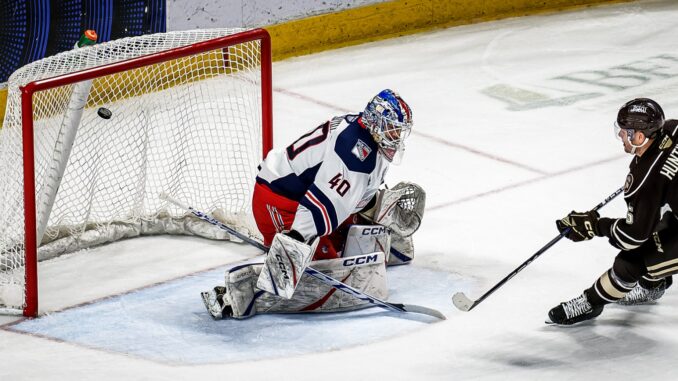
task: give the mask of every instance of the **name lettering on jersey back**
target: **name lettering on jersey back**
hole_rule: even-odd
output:
[[[661,169],[659,172],[670,180],[672,180],[678,171],[678,145],[676,145],[671,152],[668,157]]]

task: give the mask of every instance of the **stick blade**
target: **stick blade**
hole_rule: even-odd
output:
[[[417,305],[403,304],[403,311],[407,312],[418,313],[428,315],[437,318],[441,320],[446,320],[446,317],[439,311],[435,309]]]
[[[471,310],[475,306],[475,302],[467,297],[463,292],[458,292],[453,295],[452,300],[455,307],[462,311],[466,312]]]

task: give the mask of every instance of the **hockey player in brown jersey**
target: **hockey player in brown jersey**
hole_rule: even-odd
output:
[[[615,259],[612,267],[598,278],[593,285],[576,298],[560,304],[549,311],[547,323],[568,325],[594,318],[601,314],[605,305],[611,303],[627,305],[649,303],[659,299],[672,282],[671,274],[678,273],[678,182],[678,120],[665,120],[663,111],[657,102],[646,98],[637,98],[623,105],[618,113],[616,126],[626,152],[634,155],[624,187],[624,195],[628,209],[626,217],[617,219],[601,218],[596,211],[572,212],[556,223],[559,231],[575,242],[587,240],[597,236],[607,237],[612,245],[621,250]]]

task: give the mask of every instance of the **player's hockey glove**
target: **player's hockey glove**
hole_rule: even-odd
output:
[[[569,230],[565,236],[572,241],[577,242],[587,240],[599,235],[597,228],[599,216],[598,212],[594,211],[582,212],[571,211],[566,217],[556,221],[557,228],[562,235],[568,228]]]

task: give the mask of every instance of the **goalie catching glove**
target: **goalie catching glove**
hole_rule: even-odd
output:
[[[424,212],[426,195],[424,190],[419,185],[408,182],[400,182],[390,189],[380,189],[375,197],[375,202],[372,207],[365,210],[360,214],[377,224],[383,225],[402,237],[408,237],[415,233],[420,227]]]

